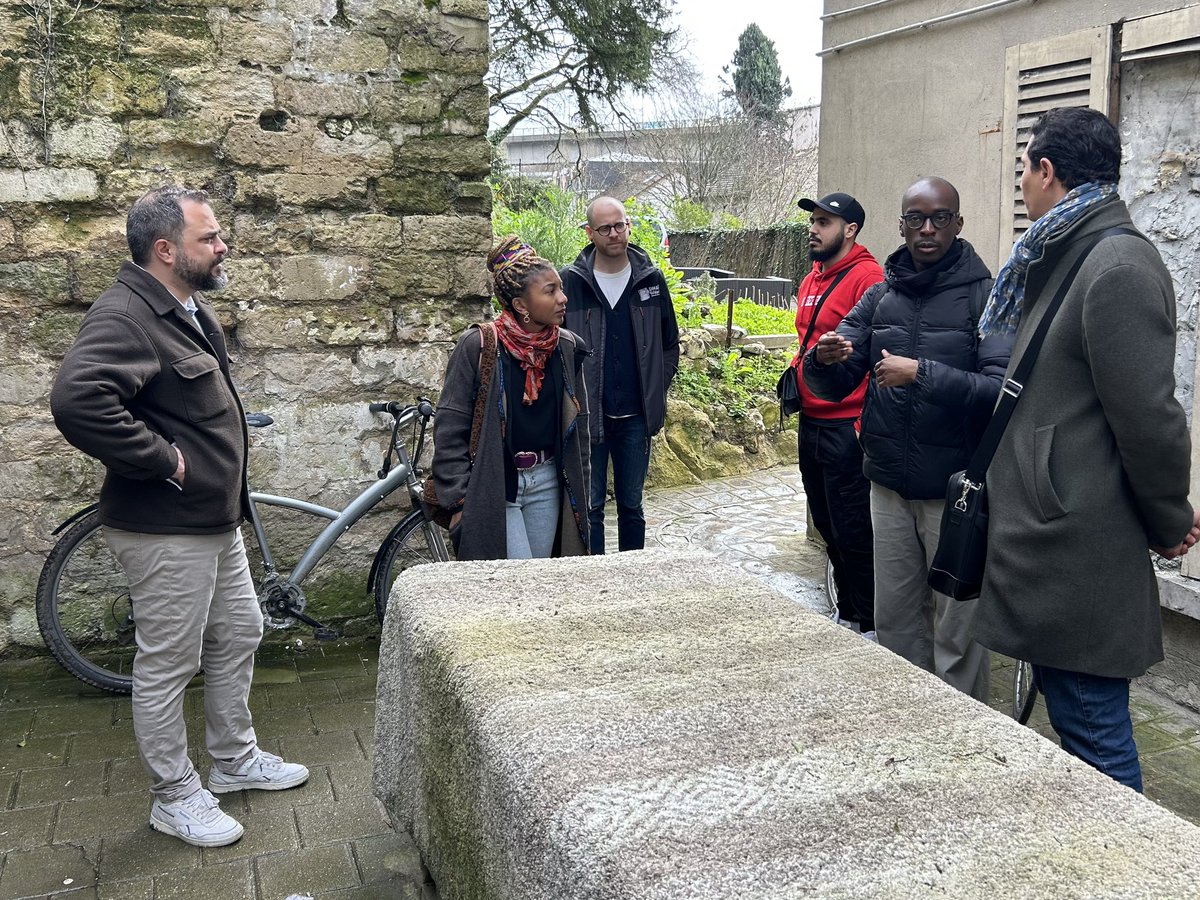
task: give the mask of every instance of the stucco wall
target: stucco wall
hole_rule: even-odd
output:
[[[256,486],[340,506],[374,476],[388,432],[364,407],[368,401],[436,393],[454,336],[483,311],[487,291],[483,261],[490,240],[487,125],[487,8],[484,0],[243,0],[220,7],[179,2],[151,9],[103,0],[98,6],[55,0],[0,5],[0,421],[0,477],[5,487],[4,515],[0,521],[0,653],[41,645],[33,621],[33,588],[54,524],[95,497],[99,468],[59,439],[46,408],[49,385],[89,303],[109,284],[124,257],[124,212],[147,187],[177,181],[208,189],[232,250],[229,290],[213,296],[225,327],[247,408],[269,410],[279,423],[254,441],[251,476]],[[365,550],[336,559],[351,564],[355,585],[343,593],[370,612],[361,588]],[[393,512],[365,526],[367,546],[395,519]]]

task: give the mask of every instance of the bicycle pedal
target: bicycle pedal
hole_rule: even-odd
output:
[[[314,629],[314,638],[319,641],[332,641],[337,640],[340,636],[339,632],[335,629],[330,627],[323,626]]]

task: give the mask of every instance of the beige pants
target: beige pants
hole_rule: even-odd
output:
[[[871,483],[871,514],[874,536],[875,592],[875,621],[879,643],[918,666],[933,673],[952,686],[982,702],[988,703],[990,660],[988,651],[972,639],[972,625],[978,601],[957,601],[928,587],[927,576],[939,539],[944,500],[908,501],[893,491]]]
[[[255,653],[262,636],[263,622],[240,530],[214,535],[163,535],[134,533],[105,527],[104,536],[128,577],[136,625],[137,652],[133,668],[133,723],[140,757],[152,780],[152,792],[165,803],[185,798],[203,786],[188,755],[183,692],[194,675],[203,669],[206,747],[214,759],[236,764],[249,756],[257,746],[248,703]]]

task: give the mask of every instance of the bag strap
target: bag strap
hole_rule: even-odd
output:
[[[469,447],[469,457],[472,462],[476,455],[483,421],[486,410],[494,370],[497,359],[497,340],[495,324],[491,322],[479,323],[481,338],[480,359],[478,368],[480,380],[480,388],[476,396]]]
[[[1086,258],[1096,246],[1107,237],[1129,235],[1148,240],[1140,232],[1124,226],[1116,226],[1094,235],[1081,250],[1048,306],[1014,372],[1005,379],[999,402],[967,467],[965,477],[967,481],[981,484],[1003,434],[1053,321]]]
[[[805,353],[810,339],[823,305],[840,282],[859,263],[856,261],[838,274],[826,290],[821,296],[816,304],[806,332],[800,346],[800,357]]]

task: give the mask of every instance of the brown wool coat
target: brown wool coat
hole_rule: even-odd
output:
[[[499,383],[499,370],[504,362],[497,360],[473,467],[469,460],[470,432],[478,387],[481,337],[478,326],[472,325],[460,339],[450,359],[434,422],[434,453],[432,469],[439,504],[450,510],[463,503],[458,560],[507,558],[504,461],[505,448],[500,411],[503,398]],[[586,555],[588,545],[588,502],[590,482],[590,444],[587,400],[581,364],[586,352],[572,333],[562,328],[558,345],[567,389],[562,391],[562,411],[555,459],[563,489],[555,556]],[[578,401],[578,408],[571,397],[572,392]]]
[[[987,647],[1033,663],[1106,677],[1135,677],[1163,658],[1158,591],[1147,547],[1177,545],[1190,529],[1192,513],[1188,500],[1190,444],[1184,413],[1174,396],[1175,304],[1171,278],[1153,245],[1135,236],[1116,236],[1103,239],[1084,262],[1049,332],[987,474],[990,510],[988,555],[984,583],[975,621],[977,639]],[[1081,239],[1108,228],[1131,225],[1125,204],[1116,198],[1092,209],[1065,234],[1048,243],[1043,259],[1030,266],[1024,309],[1008,372],[1016,368],[1044,311],[1074,261]]]

